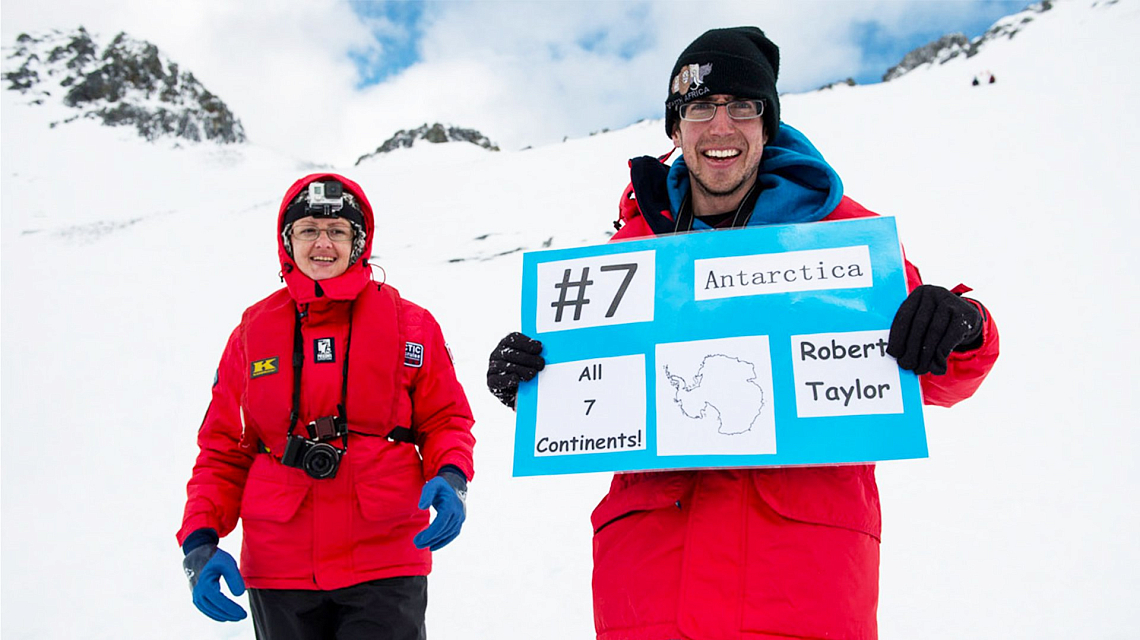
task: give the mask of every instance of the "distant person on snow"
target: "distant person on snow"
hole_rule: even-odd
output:
[[[979,78],[983,78],[987,79],[987,84],[993,84],[996,82],[996,78],[992,72],[987,71],[982,74],[974,76],[972,82],[972,86],[978,86],[982,83]]]
[[[219,622],[243,620],[247,613],[219,590],[221,577],[236,596],[248,585],[256,635],[259,640],[300,639],[423,640],[430,555],[458,536],[465,518],[466,484],[473,474],[473,419],[439,326],[429,312],[404,299],[389,285],[373,282],[367,261],[375,231],[372,208],[359,185],[336,174],[313,174],[294,182],[281,203],[275,229],[285,287],[247,309],[224,350],[213,386],[212,400],[197,437],[200,450],[190,481],[182,526],[177,534],[196,607]],[[217,543],[234,529],[239,515],[243,522],[241,569]],[[429,505],[437,511],[429,526]]]
[[[879,583],[880,506],[873,464],[800,468],[755,468],[617,473],[607,494],[593,512],[593,592],[596,633],[599,640],[637,640],[775,638],[876,638]],[[618,240],[693,231],[726,230],[770,224],[806,223],[877,215],[843,195],[839,177],[802,133],[781,122],[777,84],[779,48],[754,26],[706,31],[684,50],[671,71],[665,115],[666,132],[683,154],[669,166],[653,156],[630,160],[631,183],[621,201]],[[902,366],[919,374],[926,403],[948,407],[973,394],[998,357],[998,332],[984,306],[959,294],[970,289],[922,285],[918,271],[908,261],[905,272],[911,292],[895,314],[886,351]],[[513,408],[520,382],[532,379],[544,366],[541,343],[517,332],[505,337],[491,353],[487,383],[494,396]]]

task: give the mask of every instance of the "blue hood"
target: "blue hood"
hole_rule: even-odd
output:
[[[803,134],[789,125],[781,123],[774,138],[765,146],[759,167],[758,178],[761,190],[748,226],[820,221],[834,210],[843,196],[842,183],[838,175],[823,158],[819,152]],[[667,179],[667,187],[671,210],[676,213],[690,189],[689,173],[682,155],[671,165]],[[692,229],[710,229],[702,222],[695,218]]]

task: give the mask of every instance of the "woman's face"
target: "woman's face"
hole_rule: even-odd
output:
[[[336,277],[344,273],[348,267],[353,245],[354,232],[349,222],[340,218],[317,218],[310,216],[298,220],[294,223],[291,232],[291,241],[293,257],[298,267],[305,275],[314,280],[322,280]]]

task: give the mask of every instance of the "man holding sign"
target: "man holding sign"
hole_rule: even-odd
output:
[[[805,637],[877,638],[880,511],[873,464],[836,466],[657,471],[615,474],[610,491],[594,511],[594,622],[599,640],[667,640],[681,638]],[[683,154],[669,166],[652,156],[631,160],[631,183],[619,206],[622,225],[614,240],[702,231],[870,217],[874,214],[842,194],[841,180],[802,133],[780,122],[778,90],[779,49],[756,27],[707,31],[684,50],[670,73],[665,125],[667,133]],[[953,290],[922,284],[917,269],[905,263],[909,295],[898,309],[886,341],[870,333],[795,336],[792,355],[808,366],[893,357],[899,367],[918,373],[925,403],[948,407],[974,394],[998,356],[998,331],[982,304],[959,295],[970,290],[961,284]],[[542,344],[518,332],[505,337],[491,355],[487,385],[500,400],[513,408],[519,385],[543,370]],[[701,289],[711,296],[725,295],[726,290],[815,278],[815,261],[803,260],[802,269],[710,269]],[[851,385],[827,385],[807,379],[802,386],[805,402],[816,402],[818,415],[863,402],[880,402],[891,388],[855,378]],[[766,400],[752,386],[704,385],[667,372],[680,413],[697,412],[706,400],[687,401],[693,391],[757,395],[749,402],[760,408]],[[582,308],[589,271],[567,269],[554,306],[568,316]],[[701,371],[725,370],[728,381],[749,363],[716,354],[705,357]],[[719,433],[734,437],[753,418],[747,413],[733,423],[725,416]],[[599,446],[596,438],[570,438],[571,446]],[[857,273],[821,270],[818,277],[857,277]],[[617,284],[623,271],[606,276]]]

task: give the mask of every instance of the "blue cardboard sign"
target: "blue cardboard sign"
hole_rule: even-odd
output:
[[[892,318],[907,294],[905,269],[893,217],[881,217],[685,234],[570,249],[529,252],[523,255],[522,332],[543,342],[546,367],[533,382],[520,384],[517,405],[514,476],[612,471],[842,464],[928,456],[918,377],[900,367],[885,351]]]

